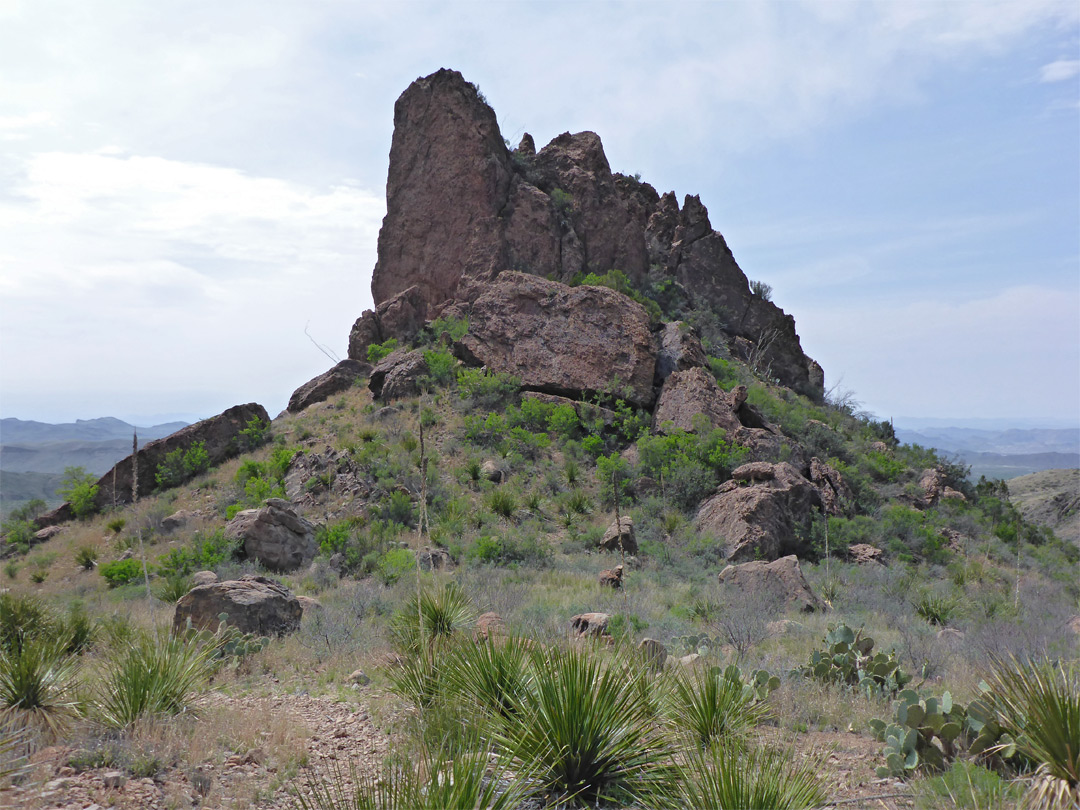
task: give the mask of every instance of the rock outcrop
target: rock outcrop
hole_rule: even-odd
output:
[[[238,579],[196,586],[177,602],[173,623],[173,632],[183,632],[189,623],[194,629],[216,631],[219,625],[219,614],[227,614],[227,623],[241,632],[263,636],[280,636],[298,630],[302,619],[302,607],[297,598],[286,588],[275,580],[260,576],[246,575]]]
[[[485,287],[468,308],[469,329],[458,345],[463,361],[518,376],[524,389],[574,397],[617,393],[635,405],[650,407],[655,399],[653,384],[656,354],[647,313],[642,306],[609,288],[591,286],[571,287],[531,275],[507,272]]]
[[[621,589],[623,582],[623,576],[624,568],[621,564],[614,568],[601,571],[598,577],[598,582],[600,586],[616,589]]]
[[[291,396],[286,409],[289,413],[297,413],[340,392],[347,390],[356,384],[371,372],[371,365],[357,360],[347,359],[340,362],[326,372],[317,376],[295,390]]]
[[[420,393],[420,379],[429,373],[423,352],[419,350],[409,351],[397,349],[373,367],[369,377],[369,387],[375,397],[386,401],[415,396]]]
[[[774,605],[781,604],[787,607],[795,607],[804,613],[825,609],[825,604],[813,593],[802,574],[798,559],[794,554],[770,562],[756,561],[727,566],[717,577],[722,586],[738,589],[763,605]]]
[[[134,460],[137,460],[139,498],[149,495],[156,488],[155,473],[168,454],[178,450],[187,450],[196,443],[202,442],[211,467],[237,455],[244,449],[242,433],[254,419],[264,426],[269,424],[270,420],[265,408],[255,402],[232,407],[218,415],[187,426],[166,437],[149,442],[139,449],[136,456],[128,455],[97,481],[96,504],[99,510],[132,503]],[[51,512],[36,518],[37,525],[42,527],[74,519],[74,514],[70,505],[66,503]]]
[[[733,470],[733,478],[720,487],[719,492],[701,505],[696,518],[697,530],[724,541],[727,558],[733,561],[756,560],[773,560],[785,555],[803,552],[800,529],[805,529],[812,516],[812,510],[822,506],[822,498],[817,488],[789,463],[752,462]]]
[[[829,515],[840,516],[847,513],[853,498],[853,494],[838,471],[825,462],[815,457],[810,462],[809,476],[811,481],[819,490],[825,510]]]
[[[681,208],[672,192],[661,196],[649,184],[612,172],[599,137],[593,132],[563,133],[538,152],[528,134],[514,153],[505,146],[494,112],[475,88],[454,71],[444,69],[414,82],[396,102],[387,186],[387,213],[378,239],[378,258],[371,281],[375,308],[359,317],[350,336],[350,358],[366,361],[366,346],[394,337],[410,339],[424,322],[440,315],[452,302],[475,298],[468,288],[486,285],[508,270],[569,282],[579,273],[605,273],[617,267],[636,285],[654,268],[685,307],[709,308],[717,314],[732,348],[739,348],[759,370],[814,399],[821,399],[823,381],[819,366],[803,354],[792,318],[765,298],[754,293],[721,234],[713,230],[706,209],[697,196],[687,196]],[[666,377],[666,360],[659,379]]]
[[[621,551],[630,554],[636,554],[638,550],[634,528],[633,519],[628,516],[622,516],[620,522],[613,521],[606,530],[599,543],[599,549],[617,553]]]
[[[599,612],[591,612],[573,616],[570,621],[570,628],[572,635],[581,638],[587,637],[598,638],[607,635],[608,626],[610,619],[610,614]]]
[[[316,554],[315,527],[306,519],[297,515],[290,503],[281,499],[270,498],[262,508],[241,511],[226,525],[225,536],[241,541],[247,559],[257,560],[268,569],[277,572],[288,572],[309,564]]]

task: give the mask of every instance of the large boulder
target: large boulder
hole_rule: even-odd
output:
[[[239,579],[196,586],[177,602],[173,622],[174,632],[183,632],[189,624],[195,629],[217,631],[220,613],[227,614],[227,623],[241,632],[261,636],[285,635],[299,629],[303,611],[300,602],[286,587],[274,580],[262,576],[246,575]]]
[[[838,516],[845,514],[848,510],[853,498],[852,492],[838,471],[828,464],[815,456],[810,463],[810,480],[818,489],[822,497],[824,508],[829,515]]]
[[[241,511],[226,525],[225,535],[241,542],[247,558],[257,560],[271,571],[286,572],[308,565],[317,553],[314,524],[296,514],[290,502],[271,497],[262,508]]]
[[[370,373],[372,368],[370,364],[351,359],[347,359],[340,362],[326,372],[317,376],[295,390],[291,396],[287,408],[289,413],[297,413],[316,403],[323,401],[336,394],[348,390]]]
[[[168,454],[178,450],[187,450],[200,441],[207,455],[210,467],[215,466],[249,448],[245,444],[247,438],[243,433],[254,420],[264,427],[271,422],[264,407],[256,403],[249,403],[230,408],[218,415],[187,426],[168,436],[146,443],[134,456],[128,455],[97,481],[98,490],[95,502],[100,511],[115,505],[124,505],[132,502],[133,481],[137,462],[138,492],[140,498],[151,494],[156,486],[155,473]],[[43,527],[73,519],[74,515],[70,505],[66,503],[51,512],[36,518],[36,525]]]
[[[673,372],[708,366],[708,358],[696,333],[690,325],[681,321],[665,323],[659,334],[655,379],[659,385]]]
[[[615,589],[621,589],[623,582],[624,565],[618,565],[614,568],[601,571],[598,577],[598,582],[601,586],[608,587]]]
[[[570,630],[573,635],[580,638],[589,637],[598,638],[607,635],[610,618],[610,614],[599,612],[590,612],[573,616],[570,621]]]
[[[624,552],[628,554],[636,554],[638,550],[634,528],[633,519],[629,516],[622,516],[619,521],[613,521],[606,530],[599,543],[599,548],[604,551],[617,552]]]
[[[738,417],[734,396],[720,389],[711,374],[702,367],[692,367],[686,370],[674,370],[668,374],[661,390],[653,415],[654,430],[658,432],[673,430],[695,431],[698,423],[703,417],[710,428],[723,428],[730,436],[739,433],[743,427]]]
[[[813,516],[812,510],[822,507],[821,493],[794,466],[785,462],[777,464],[754,462],[733,470],[733,478],[701,506],[696,517],[696,528],[701,532],[723,540],[727,558],[733,561],[761,559],[774,560],[781,556],[804,551],[800,538]]]
[[[466,362],[519,376],[523,388],[578,398],[589,395],[618,394],[633,404],[649,408],[654,400],[653,379],[656,357],[647,313],[641,305],[607,287],[588,286],[572,287],[526,274],[506,272],[484,287],[469,309],[469,331],[458,344]]]
[[[789,555],[771,562],[755,561],[725,567],[718,575],[719,582],[725,588],[733,588],[741,591],[763,605],[774,606],[780,604],[787,608],[794,607],[803,612],[824,610],[825,605],[811,590],[801,571],[798,558],[794,555]]]
[[[418,350],[408,351],[398,348],[374,366],[370,373],[369,387],[375,397],[386,401],[417,396],[420,392],[420,379],[429,373],[423,351]]]

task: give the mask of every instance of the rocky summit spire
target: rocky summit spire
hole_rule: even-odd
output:
[[[664,282],[673,311],[708,310],[715,314],[721,340],[767,375],[816,400],[822,398],[823,378],[820,367],[803,354],[793,319],[752,289],[722,235],[712,228],[706,208],[697,196],[686,196],[681,208],[673,193],[660,196],[650,184],[611,171],[600,139],[594,132],[563,133],[538,152],[529,134],[513,152],[502,139],[495,114],[478,89],[455,71],[444,69],[414,82],[396,101],[387,187],[387,213],[378,239],[378,257],[371,284],[376,309],[362,314],[350,336],[350,358],[364,360],[367,345],[394,337],[407,340],[452,304],[466,309],[501,272],[517,271],[566,283],[581,274],[620,270],[635,288]]]

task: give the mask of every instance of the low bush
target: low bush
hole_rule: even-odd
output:
[[[142,562],[134,557],[124,560],[117,560],[102,564],[99,568],[99,572],[111,589],[135,581],[143,576],[143,569]]]

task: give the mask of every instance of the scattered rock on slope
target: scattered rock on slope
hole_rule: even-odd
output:
[[[296,597],[286,588],[274,580],[262,576],[246,575],[239,579],[196,586],[177,602],[174,615],[173,626],[175,633],[186,629],[189,619],[193,628],[216,631],[219,625],[219,614],[228,614],[227,623],[241,632],[264,636],[282,635],[299,630],[302,614],[302,607]]]
[[[315,539],[315,527],[303,517],[298,516],[289,502],[271,497],[262,508],[240,511],[226,526],[226,536],[241,541],[246,555],[250,559],[256,560],[272,571],[285,572],[295,570],[310,563],[317,551]]]
[[[812,518],[812,510],[821,506],[822,500],[819,491],[789,463],[753,462],[733,470],[733,478],[721,486],[718,492],[701,506],[696,517],[696,526],[699,531],[725,540],[726,557],[733,561],[760,559],[774,560],[781,556],[802,551],[797,528],[805,527]]]
[[[357,360],[347,359],[340,362],[326,372],[317,376],[295,390],[290,398],[287,408],[288,413],[297,413],[340,392],[347,390],[371,372],[371,365]]]
[[[782,603],[787,606],[794,606],[804,613],[825,609],[824,603],[813,593],[802,574],[798,559],[795,555],[789,555],[771,562],[755,561],[728,566],[717,575],[721,585],[739,589],[762,605]]]

